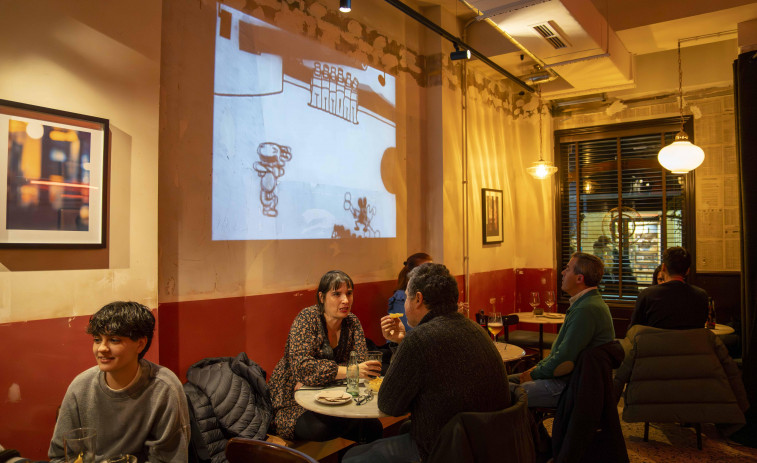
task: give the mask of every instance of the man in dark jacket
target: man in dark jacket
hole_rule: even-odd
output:
[[[643,290],[638,296],[635,309],[631,317],[629,327],[635,325],[642,325],[665,329],[688,329],[703,328],[707,319],[708,301],[708,295],[704,289],[685,283],[684,277],[688,274],[691,263],[691,257],[687,250],[682,247],[672,247],[664,250],[661,272],[667,274],[667,281],[661,284],[651,286]]]
[[[378,406],[381,411],[393,417],[411,413],[410,432],[351,449],[343,459],[343,463],[386,461],[401,462],[416,462],[427,457],[440,431],[448,421],[460,412],[491,412],[505,409],[510,403],[509,390],[502,358],[484,329],[457,312],[458,289],[456,281],[442,264],[425,263],[411,271],[406,291],[405,312],[408,322],[414,329],[407,334],[401,322],[388,316],[381,319],[382,332],[387,339],[399,344],[383,382],[378,397]]]

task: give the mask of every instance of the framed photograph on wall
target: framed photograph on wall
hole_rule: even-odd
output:
[[[109,121],[105,119],[4,100],[0,100],[0,139],[8,142],[0,144],[0,178],[6,178],[5,187],[0,189],[0,244],[4,248],[65,248],[69,247],[100,248],[106,245],[107,166],[109,139]]]
[[[503,191],[492,189],[482,189],[482,224],[483,244],[503,243],[504,235],[502,219],[503,205]]]

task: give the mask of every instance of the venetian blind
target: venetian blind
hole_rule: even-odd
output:
[[[558,211],[559,257],[564,268],[574,251],[588,252],[601,258],[605,264],[605,274],[600,287],[606,300],[633,301],[640,290],[652,283],[652,275],[661,258],[662,251],[669,246],[687,246],[689,198],[694,197],[686,188],[691,183],[686,176],[674,175],[664,169],[657,160],[657,154],[662,147],[672,142],[681,125],[678,118],[638,123],[560,131],[556,132],[558,152],[560,195]]]

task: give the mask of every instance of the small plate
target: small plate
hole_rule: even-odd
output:
[[[327,405],[339,405],[349,403],[352,399],[352,395],[345,392],[331,391],[327,391],[329,392],[324,392],[316,396],[315,399],[319,403]]]

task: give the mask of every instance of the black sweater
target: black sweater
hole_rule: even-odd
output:
[[[696,286],[685,283],[681,281],[674,280],[662,284],[650,286],[642,291],[637,298],[636,306],[631,318],[629,327],[637,324],[665,329],[688,329],[703,328],[707,317],[708,303],[708,295],[704,290]]]
[[[456,312],[437,316],[431,311],[421,321],[417,327],[408,333],[396,351],[382,384],[378,398],[379,410],[396,417],[411,412],[411,434],[423,459],[427,457],[441,429],[452,417],[461,412],[489,412],[505,409],[510,403],[509,388],[503,360],[486,332],[478,325]]]

